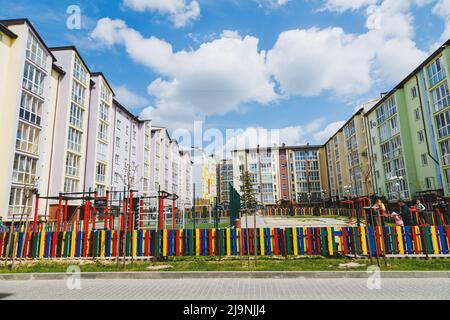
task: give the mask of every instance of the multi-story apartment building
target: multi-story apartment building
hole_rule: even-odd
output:
[[[428,140],[437,142],[436,146],[433,142],[428,143],[430,155],[428,157],[435,167],[441,174],[441,176],[437,175],[437,186],[442,187],[446,196],[450,196],[450,92],[449,88],[450,62],[450,40],[440,48],[424,63],[423,68],[418,75],[419,81],[419,92],[422,106],[421,110],[428,108],[429,113],[423,111],[423,116],[427,118],[426,121],[429,134],[424,137]]]
[[[321,201],[325,190],[328,186],[328,175],[326,171],[326,166],[325,149],[321,146],[310,146],[310,145],[294,147],[284,145],[281,147],[276,146],[272,148],[258,150],[258,149],[235,150],[233,153],[234,184],[239,192],[243,192],[243,175],[246,170],[250,173],[256,197],[259,202],[265,205],[276,205],[282,200],[300,203],[311,203]]]
[[[179,193],[178,208],[183,211],[188,208],[192,208],[193,202],[193,174],[192,169],[193,163],[189,153],[185,151],[180,151],[179,156]]]
[[[65,75],[60,82],[57,104],[55,126],[56,135],[54,140],[53,149],[54,158],[52,164],[52,173],[49,193],[55,195],[61,192],[70,193],[83,192],[87,186],[85,182],[85,174],[87,159],[87,144],[89,133],[88,134],[91,79],[91,74],[86,64],[75,47],[60,47],[50,49],[58,61],[58,65],[65,71]]]
[[[291,147],[283,147],[280,149],[285,149],[288,162],[288,175],[289,185],[292,201],[299,203],[312,203],[324,200],[324,195],[328,190],[328,176],[326,166],[326,157],[325,149],[321,146],[315,146],[305,145],[307,146]],[[283,175],[281,175],[281,180],[283,179]],[[282,186],[283,191],[284,186]]]
[[[450,104],[447,75],[449,71],[448,66],[448,50],[449,41],[435,52],[409,75],[368,112],[366,120],[372,143],[372,157],[374,165],[374,173],[375,183],[378,193],[386,196],[391,200],[403,198],[408,200],[426,194],[449,195],[447,174],[448,174],[447,147],[450,134],[450,113],[448,109]]]
[[[151,175],[150,179],[151,191],[156,194],[161,190],[162,191],[170,192],[169,187],[169,148],[171,140],[170,136],[168,132],[165,128],[159,127],[152,127],[151,134],[151,154],[152,154],[150,170],[151,170]]]
[[[58,88],[59,79],[63,72],[53,64],[56,60],[53,55],[29,21],[25,19],[7,20],[0,21],[0,99],[1,103],[0,118],[2,123],[0,131],[4,146],[0,158],[0,213],[4,219],[11,219],[13,214],[30,214],[32,207],[33,188],[43,188],[46,179],[42,179],[46,174],[48,167],[45,163],[49,149],[45,147],[46,139],[50,134],[51,128],[47,124],[55,106],[54,96]]]
[[[201,194],[202,198],[206,203],[213,204],[217,196],[217,167],[219,161],[214,155],[208,156],[204,153],[202,155],[202,175]]]
[[[150,160],[151,154],[150,145],[151,121],[141,120],[130,112],[122,105],[118,101],[113,100],[112,116],[113,128],[112,134],[110,138],[112,145],[110,156],[111,170],[111,176],[110,191],[121,191],[130,189],[141,192],[147,195],[150,193],[151,165]]]
[[[85,176],[86,186],[92,187],[97,191],[99,196],[106,196],[106,191],[110,185],[111,166],[112,166],[110,154],[113,142],[112,138],[113,134],[111,129],[112,121],[113,99],[114,93],[111,87],[105,77],[102,73],[92,73],[92,86],[90,98],[88,132],[89,136],[87,148],[87,154]]]
[[[224,207],[228,207],[230,199],[230,184],[233,185],[233,163],[231,159],[227,159],[219,162],[217,169],[217,184],[216,182],[217,190],[217,195],[219,198],[219,203],[224,205]]]
[[[372,170],[365,124],[365,111],[374,106],[379,101],[375,100],[365,104],[335,133],[325,145],[327,156],[327,170],[329,177],[329,192],[327,192],[329,198],[334,201],[340,200],[346,197],[353,197],[373,195],[375,193],[372,180]]]
[[[327,163],[329,179],[329,195],[332,201],[338,201],[352,195],[351,192],[349,174],[348,166],[345,149],[345,139],[342,127],[325,145],[327,157]]]
[[[139,119],[113,98],[115,93],[102,72],[91,72],[77,49],[72,46],[48,48],[30,22],[25,19],[0,21],[0,100],[3,106],[0,111],[2,137],[6,145],[0,157],[0,181],[2,192],[0,198],[0,211],[4,219],[12,219],[12,214],[32,213],[35,189],[43,196],[56,196],[61,193],[83,193],[89,191],[97,191],[99,196],[104,196],[109,189],[115,198],[115,192],[130,188],[145,196],[154,195],[160,189],[179,194],[181,198],[180,202],[190,205],[192,201],[192,163],[187,153],[180,153],[178,143],[171,139],[167,131],[161,128],[152,129],[151,121]],[[39,214],[54,219],[56,202],[43,199],[40,203]],[[69,206],[69,214],[75,212],[77,206]]]
[[[233,158],[233,184],[237,191],[241,193],[244,191],[244,187],[243,183],[244,179],[243,175],[247,171],[249,172],[254,190],[255,197],[260,204],[267,205],[273,205],[281,198],[278,198],[279,175],[278,166],[278,148],[267,148],[262,149],[256,148],[257,149],[234,150],[232,154]]]

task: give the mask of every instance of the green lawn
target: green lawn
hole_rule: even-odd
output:
[[[166,261],[151,263],[153,262],[129,262],[124,266],[121,261],[119,266],[114,262],[85,262],[80,265],[82,272],[106,272],[129,271],[150,271],[146,268],[153,266],[169,266],[173,267],[164,270],[168,272],[179,271],[289,271],[345,271],[350,270],[361,271],[365,271],[367,266],[371,265],[369,260],[359,259],[329,259],[320,257],[296,258],[281,259],[263,258],[258,259],[256,268],[251,260],[251,268],[248,267],[248,261],[245,257],[242,262],[239,258],[229,258],[220,260],[213,258],[208,258],[200,257],[196,258],[180,257],[178,258],[171,258]],[[399,271],[435,271],[450,270],[450,259],[421,260],[415,259],[394,259],[388,261],[388,265],[387,269],[382,262],[382,270]],[[3,261],[0,268],[0,273],[33,273],[66,272],[68,266],[74,264],[66,262],[39,262],[33,265],[25,265],[12,271],[4,267]],[[340,264],[347,264],[353,262],[362,265],[355,268],[340,268]],[[377,263],[374,258],[373,263]]]

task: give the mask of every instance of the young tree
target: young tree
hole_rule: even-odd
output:
[[[246,171],[243,176],[243,194],[241,198],[242,200],[243,205],[243,209],[248,213],[255,213],[257,209],[258,203],[256,199],[253,181],[252,183],[250,172]]]

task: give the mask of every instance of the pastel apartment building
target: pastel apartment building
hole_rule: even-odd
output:
[[[140,119],[114,98],[114,92],[103,72],[92,72],[77,49],[71,46],[48,48],[28,19],[0,20],[0,71],[0,117],[2,121],[1,131],[5,146],[0,158],[0,176],[1,182],[0,213],[3,220],[10,220],[15,215],[33,213],[35,191],[44,196],[57,196],[61,193],[83,193],[96,191],[99,197],[105,196],[107,191],[111,191],[111,198],[115,197],[115,191],[131,188],[136,190],[136,195],[149,196],[155,193],[154,165],[156,156],[151,147],[155,145],[151,120]],[[169,138],[168,142],[172,153],[164,153],[163,157],[170,157],[170,162],[160,164],[170,172],[156,180],[168,190],[180,192],[181,178],[185,186],[192,181],[192,164],[187,154],[180,154],[178,144]],[[40,200],[39,216],[51,219],[55,212],[57,204],[56,200]],[[189,203],[190,195],[183,191],[183,203]],[[69,207],[71,214],[75,208]]]
[[[367,132],[365,118],[365,111],[373,107],[378,100],[374,100],[363,105],[325,144],[326,155],[327,159],[327,170],[329,178],[329,189],[327,193],[327,199],[334,201],[338,201],[350,197],[373,195],[375,194],[372,176],[372,168],[370,159],[371,155],[369,151],[369,143],[367,139]]]
[[[245,171],[249,171],[254,189],[255,195],[259,203],[272,206],[279,204],[281,200],[302,203],[313,203],[322,201],[323,193],[328,185],[328,176],[326,170],[326,159],[325,149],[321,146],[284,146],[274,146],[273,148],[237,150],[233,151],[233,171],[234,185],[238,192],[243,192],[243,175]]]
[[[0,99],[1,103],[0,116],[2,120],[1,135],[5,147],[0,158],[0,178],[1,184],[0,211],[4,218],[12,218],[13,214],[27,214],[31,211],[33,204],[33,189],[47,189],[52,149],[48,147],[48,141],[52,139],[53,131],[53,115],[56,108],[60,80],[65,73],[53,63],[57,60],[29,21],[25,19],[0,21],[0,54],[2,58],[0,64]]]
[[[450,111],[450,96],[448,87],[449,61],[448,41],[411,73],[398,85],[383,97],[380,102],[367,112],[366,119],[370,137],[373,168],[373,176],[377,194],[385,196],[390,200],[397,200],[401,198],[409,200],[427,195],[442,195],[449,196],[450,173],[449,169]]]

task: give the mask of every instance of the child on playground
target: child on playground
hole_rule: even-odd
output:
[[[392,216],[394,219],[397,226],[399,226],[404,227],[404,223],[402,218],[398,213],[394,212],[393,211]]]

